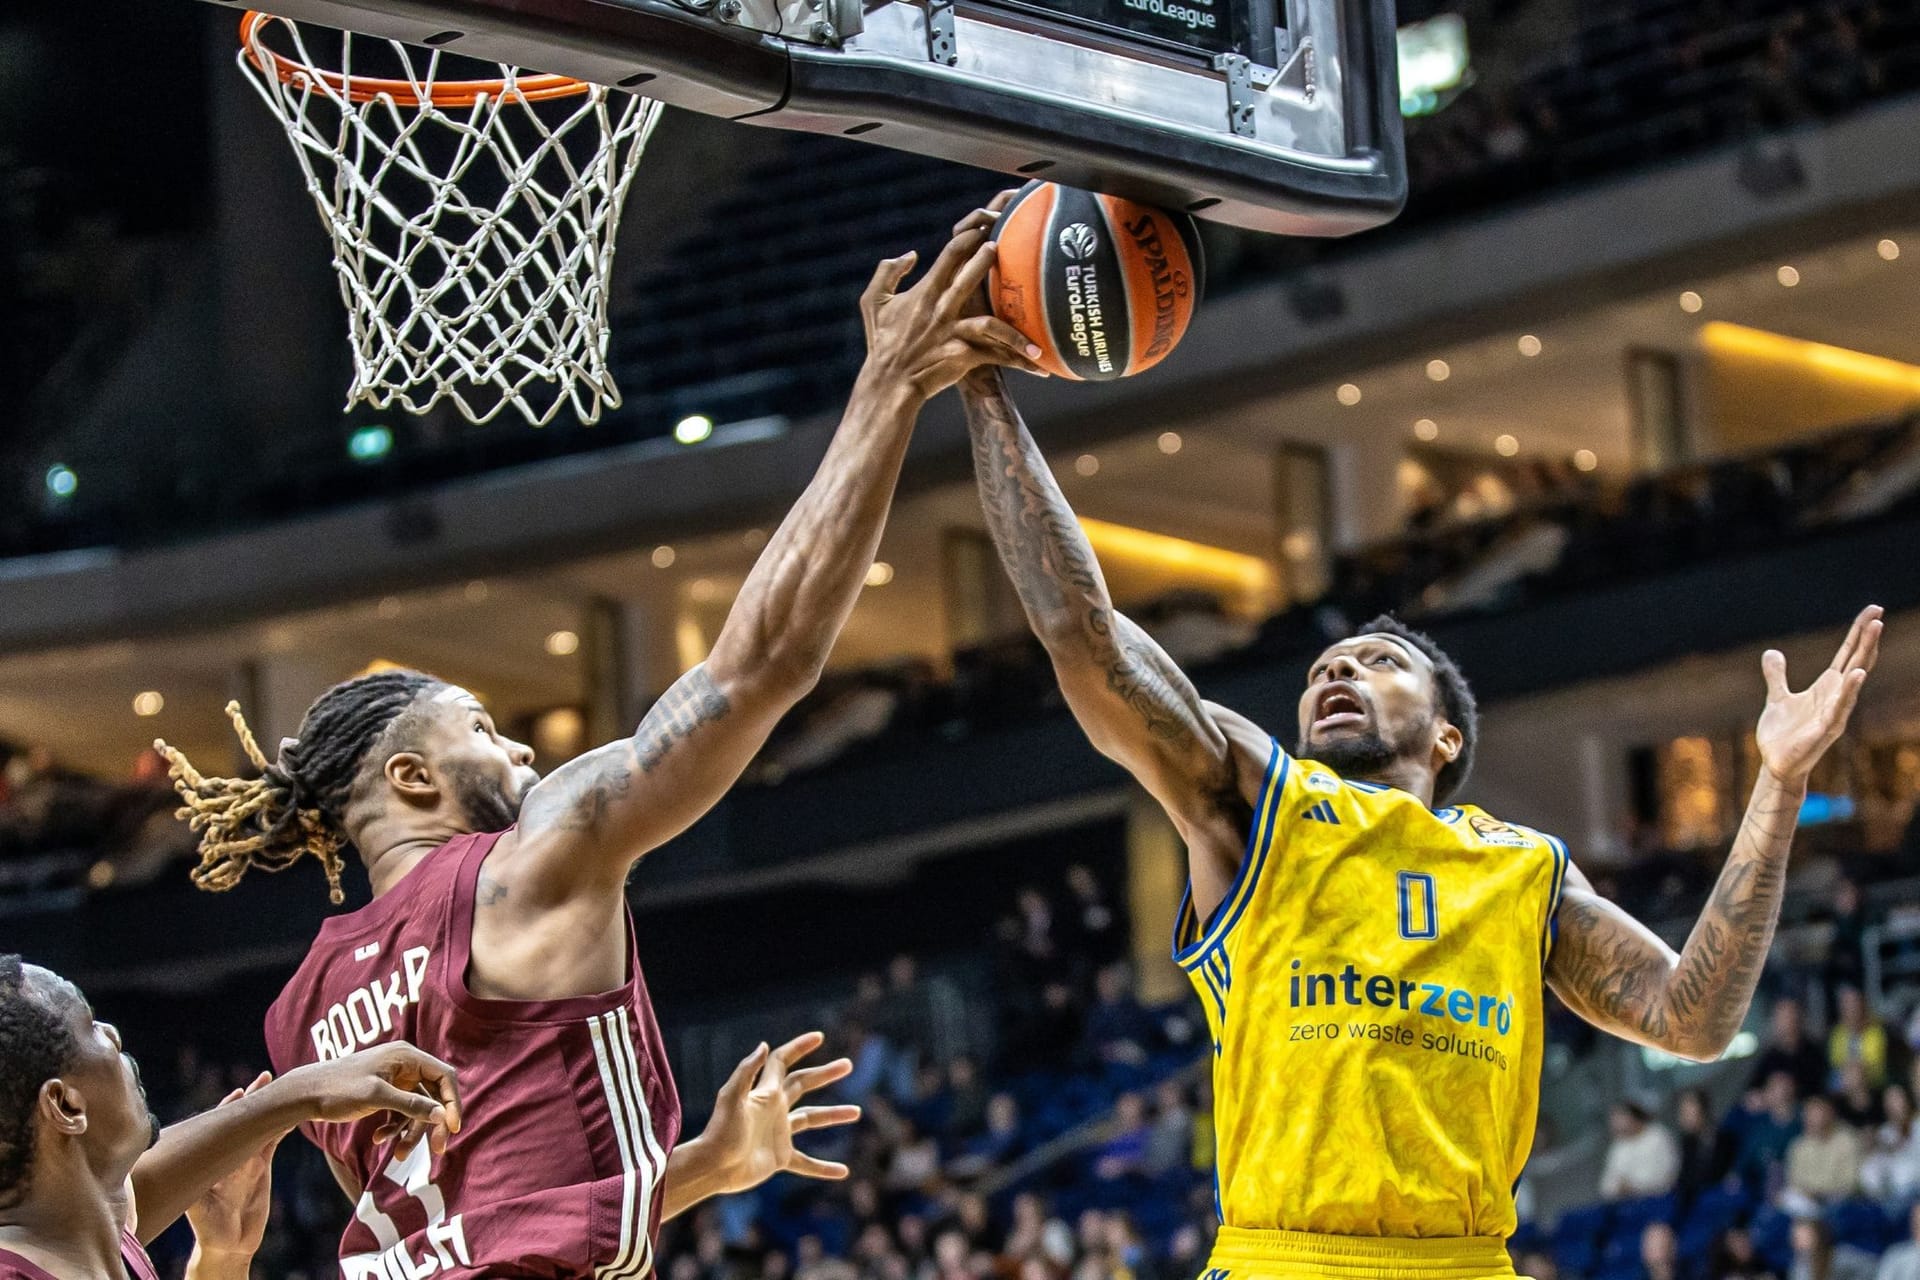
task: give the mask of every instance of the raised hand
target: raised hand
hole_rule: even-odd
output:
[[[375,1135],[377,1140],[397,1139],[396,1156],[405,1156],[424,1136],[436,1156],[444,1151],[448,1136],[459,1131],[462,1121],[456,1070],[408,1043],[397,1042],[371,1048],[338,1059],[301,1066],[281,1079],[286,1087],[299,1089],[312,1119],[339,1122],[385,1112],[393,1116]]]
[[[261,1244],[271,1208],[271,1160],[281,1138],[273,1138],[248,1157],[246,1161],[208,1189],[185,1211],[195,1236],[195,1252],[201,1265],[192,1268],[192,1274],[203,1276],[210,1274],[204,1267],[217,1266],[245,1275],[248,1261]],[[232,1091],[217,1105],[226,1106],[272,1082],[272,1074],[264,1072],[245,1088]]]
[[[1004,192],[986,207],[972,212],[955,225],[951,239],[924,277],[909,289],[899,288],[918,258],[913,252],[880,263],[860,301],[867,338],[869,366],[880,374],[906,380],[923,399],[931,397],[983,365],[1003,365],[1045,375],[1032,361],[1041,351],[1012,326],[985,312],[979,303],[996,247],[988,238],[1000,211],[1014,193]]]
[[[1882,608],[1874,604],[1860,611],[1829,667],[1807,689],[1794,693],[1787,684],[1785,657],[1777,650],[1768,650],[1761,659],[1767,687],[1767,701],[1756,730],[1757,744],[1764,767],[1779,781],[1791,787],[1803,787],[1816,763],[1844,731],[1866,678],[1875,663],[1884,626]]]
[[[846,1165],[814,1158],[794,1148],[794,1136],[807,1130],[852,1123],[861,1116],[858,1106],[795,1106],[804,1096],[844,1078],[852,1071],[852,1061],[842,1058],[814,1067],[796,1069],[796,1064],[823,1045],[826,1036],[817,1031],[803,1034],[773,1050],[763,1043],[737,1066],[717,1095],[713,1114],[699,1141],[712,1145],[722,1170],[723,1192],[752,1189],[780,1171],[833,1181],[848,1177]]]

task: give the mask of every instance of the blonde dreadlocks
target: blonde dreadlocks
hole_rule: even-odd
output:
[[[330,902],[342,904],[343,851],[350,843],[342,820],[361,768],[373,746],[422,694],[442,683],[415,671],[388,670],[347,681],[328,690],[307,710],[297,738],[283,741],[276,761],[268,762],[236,701],[225,706],[243,750],[259,776],[251,778],[210,778],[202,775],[180,751],[159,740],[155,745],[169,763],[169,775],[184,804],[179,813],[200,836],[200,863],[191,875],[197,887],[218,893],[232,889],[250,868],[277,873],[309,854],[320,860],[328,881]]]

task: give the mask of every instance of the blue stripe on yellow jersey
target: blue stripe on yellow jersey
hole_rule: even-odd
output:
[[[1552,919],[1569,861],[1564,843],[1465,806],[1433,811],[1404,790],[1344,781],[1323,765],[1291,759],[1275,742],[1272,747],[1241,867],[1220,906],[1203,922],[1185,899],[1176,925],[1175,956],[1199,993],[1213,1042],[1219,1213],[1246,1271],[1248,1252],[1327,1237],[1370,1237],[1368,1268],[1392,1256],[1396,1240],[1433,1242],[1405,1247],[1409,1275],[1444,1255],[1460,1274],[1506,1270],[1501,1242],[1516,1226],[1512,1189],[1533,1141],[1544,1034],[1543,970],[1553,942]],[[1304,1274],[1315,1247],[1293,1257]],[[1462,1239],[1465,1255],[1437,1242]]]

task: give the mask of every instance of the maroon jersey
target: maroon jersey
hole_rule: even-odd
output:
[[[154,1265],[136,1237],[130,1232],[123,1230],[120,1238],[121,1258],[129,1280],[158,1280]],[[57,1278],[23,1256],[8,1250],[0,1249],[0,1280],[57,1280]]]
[[[543,1002],[478,999],[466,986],[477,877],[499,834],[457,837],[425,857],[394,888],[357,912],[327,919],[304,962],[267,1014],[266,1039],[276,1072],[402,1038],[458,1068],[464,1125],[437,1159],[423,1141],[405,1161],[373,1137],[383,1118],[303,1126],[308,1136],[365,1189],[340,1245],[345,1280],[423,1280],[427,1277],[527,1276],[638,1280],[651,1272],[666,1160],[679,1134],[680,1106],[634,949],[628,916],[628,982],[604,994]]]

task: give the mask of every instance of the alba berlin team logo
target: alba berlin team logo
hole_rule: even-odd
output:
[[[1062,229],[1058,237],[1058,244],[1063,254],[1071,260],[1084,261],[1092,257],[1099,245],[1098,235],[1087,223],[1075,222]]]
[[[1468,816],[1468,825],[1486,843],[1511,847],[1529,847],[1532,842],[1523,834],[1507,824],[1483,813],[1475,813]]]

